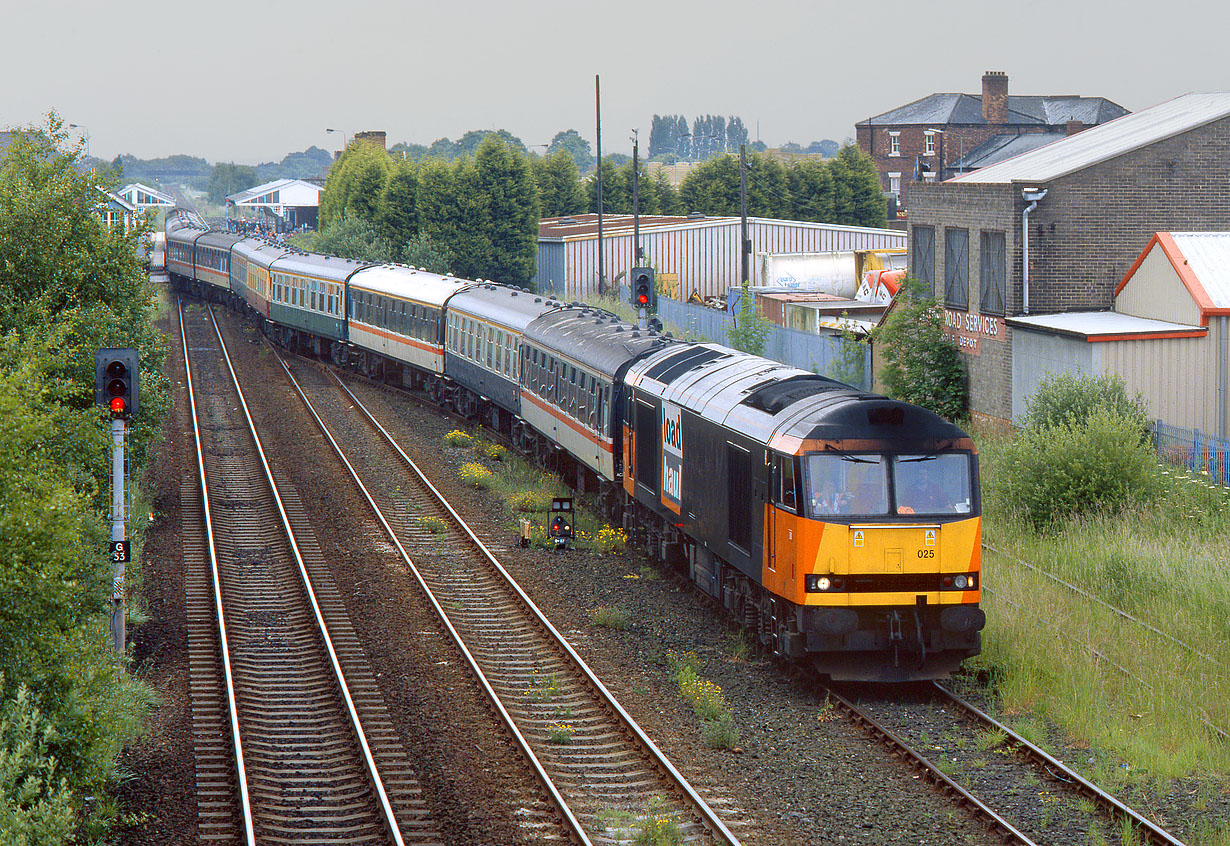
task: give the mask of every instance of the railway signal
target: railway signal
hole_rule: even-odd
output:
[[[656,290],[654,282],[654,269],[647,267],[637,267],[632,269],[630,274],[632,305],[638,309],[644,308],[649,312],[656,312]]]
[[[96,392],[96,404],[109,410],[113,418],[125,419],[139,410],[138,393],[138,370],[136,350],[131,348],[109,348],[97,350],[95,360]]]
[[[549,527],[548,534],[553,539],[556,550],[567,548],[573,540],[575,535],[573,527],[573,499],[566,497],[555,497],[552,502],[552,517]]]

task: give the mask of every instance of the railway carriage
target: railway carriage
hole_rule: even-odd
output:
[[[472,286],[472,282],[400,265],[373,265],[365,268],[351,279],[348,291],[348,340],[362,360],[353,362],[369,375],[382,378],[399,375],[388,371],[390,366],[400,371],[400,380],[405,387],[424,388],[437,401],[444,401],[448,392],[444,376],[444,306],[449,297]]]
[[[231,288],[235,303],[244,303],[252,314],[257,315],[263,329],[270,315],[270,299],[271,283],[270,270],[272,263],[290,252],[289,247],[255,238],[247,238],[237,242],[232,248],[231,261]]]
[[[268,302],[269,332],[280,343],[289,348],[339,360],[346,338],[345,285],[350,276],[365,265],[361,262],[296,251],[287,253],[269,263],[270,295]]]
[[[536,452],[540,458],[551,458],[554,451],[563,450],[576,462],[578,487],[588,488],[591,475],[596,477],[605,501],[615,492],[620,470],[616,449],[620,439],[619,412],[625,373],[636,359],[673,342],[659,333],[642,331],[605,312],[576,307],[548,312],[526,326],[521,343],[521,404],[523,423],[513,428],[514,441],[523,452]]]
[[[832,380],[713,345],[698,345],[680,351],[668,350],[634,364],[628,375],[624,489],[635,502],[635,522],[652,526],[663,555],[686,564],[694,581],[748,624],[781,655],[810,658],[819,669],[838,679],[897,680],[944,677],[980,648],[980,513],[976,449],[963,431],[920,407],[861,392]]]
[[[230,300],[231,288],[230,263],[231,251],[235,243],[243,239],[239,236],[210,230],[203,234],[195,240],[193,257],[194,273],[193,279],[201,292],[208,292],[209,297],[221,302]]]
[[[448,299],[443,369],[454,384],[451,400],[455,409],[467,417],[488,420],[498,431],[509,432],[513,421],[521,415],[520,386],[520,354],[522,334],[529,323],[546,313],[564,307],[559,301],[520,290],[488,283],[460,290]]]
[[[167,270],[173,282],[180,288],[198,296],[202,293],[195,285],[195,242],[207,233],[208,229],[185,222],[185,218],[177,217],[168,219],[166,251],[166,262]]]

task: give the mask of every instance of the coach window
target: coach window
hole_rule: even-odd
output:
[[[317,285],[316,280],[310,280],[310,286],[309,301],[311,310],[316,310],[317,306]]]

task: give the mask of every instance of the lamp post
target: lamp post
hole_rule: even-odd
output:
[[[70,122],[69,127],[71,129],[81,129],[85,141],[86,149],[86,157],[90,158],[90,135],[88,127]]]
[[[343,148],[343,152],[348,146],[348,136],[345,131],[333,128],[326,128],[326,133],[339,133],[343,135],[344,143]]]

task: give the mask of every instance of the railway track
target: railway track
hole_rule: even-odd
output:
[[[539,771],[538,777],[577,842],[627,842],[639,830],[659,823],[673,827],[684,842],[736,844],[738,838],[709,805],[726,802],[723,797],[702,798],[655,746],[495,558],[500,548],[485,545],[445,500],[355,393],[319,364],[297,358],[282,365],[326,437],[355,480],[384,530],[383,545],[412,572],[524,755]],[[739,808],[726,804],[727,818],[741,816]]]
[[[1153,846],[1183,846],[1182,842],[1042,749],[938,683],[914,685],[905,692],[886,693],[865,688],[828,688],[829,701],[940,789],[982,819],[1004,842],[1032,846],[1063,846],[1075,842],[1147,843]]]
[[[380,694],[295,494],[270,471],[216,326],[206,311],[179,310],[191,423],[196,439],[198,480],[184,485],[184,501],[200,505],[200,521],[185,520],[184,532],[192,720],[197,755],[198,829],[201,842],[260,843],[431,844],[440,842],[415,774],[386,714]]]

